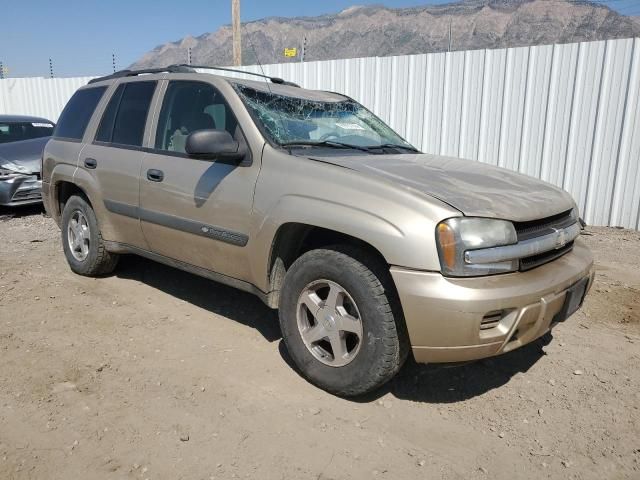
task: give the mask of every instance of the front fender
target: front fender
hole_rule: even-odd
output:
[[[288,158],[275,154],[265,161],[256,189],[254,212],[257,228],[253,233],[249,245],[255,285],[267,292],[272,247],[279,228],[289,222],[319,227],[351,236],[371,245],[382,254],[388,264],[422,270],[439,271],[440,267],[435,242],[435,227],[442,219],[461,214],[447,205],[429,197],[423,196],[403,187],[346,169],[309,160]]]

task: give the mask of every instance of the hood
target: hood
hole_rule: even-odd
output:
[[[41,158],[44,148],[50,137],[39,138],[0,144],[0,165],[8,161],[22,166],[28,169],[30,174],[40,173],[40,164]]]
[[[409,155],[365,155],[343,156],[317,156],[309,158],[351,169],[363,173],[377,176],[447,203],[467,216],[489,217],[515,221],[525,221],[543,218],[571,209],[574,205],[572,197],[564,191],[546,182],[502,168],[475,161],[425,154],[413,154]]]

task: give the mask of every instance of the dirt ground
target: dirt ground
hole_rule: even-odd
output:
[[[71,274],[62,255],[58,228],[36,208],[11,213],[0,210],[0,479],[325,479],[469,479],[556,478],[601,479],[640,478],[640,233],[615,229],[589,228],[584,238],[593,249],[597,263],[597,281],[582,310],[555,330],[550,345],[534,344],[498,358],[455,367],[407,364],[395,380],[371,397],[355,400],[338,399],[308,384],[291,367],[281,341],[276,314],[251,295],[136,257],[125,257],[115,275],[93,280]]]

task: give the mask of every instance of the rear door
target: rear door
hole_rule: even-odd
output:
[[[246,146],[246,139],[234,113],[219,90],[207,82],[187,80],[173,80],[168,82],[158,117],[154,145],[144,159],[140,181],[140,216],[143,231],[153,252],[238,279],[248,279],[250,270],[245,247],[249,239],[254,190],[260,163],[251,161],[251,153],[242,161],[205,160],[190,157],[185,152],[186,137],[195,130],[210,129],[225,130]]]
[[[78,167],[93,178],[101,195],[101,201],[106,212],[101,230],[106,240],[111,240],[144,249],[148,248],[141,229],[138,217],[139,197],[139,175],[144,154],[143,145],[147,122],[147,118],[151,116],[151,107],[158,81],[129,81],[118,84],[103,113],[92,142],[82,150]]]
[[[57,198],[51,188],[59,182],[65,181],[69,182],[73,181],[73,176],[83,144],[82,140],[96,109],[100,103],[108,87],[103,85],[79,89],[69,100],[60,116],[50,141],[47,144],[43,152],[42,179],[43,198],[45,207],[52,217],[59,219],[61,214],[58,210]]]

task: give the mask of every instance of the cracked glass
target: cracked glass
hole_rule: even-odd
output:
[[[312,145],[317,143],[370,148],[385,146],[396,146],[412,150],[416,150],[381,120],[360,104],[350,99],[339,101],[325,101],[284,95],[258,90],[242,84],[235,84],[235,88],[243,101],[262,128],[261,129],[273,143],[284,146],[297,144]]]

